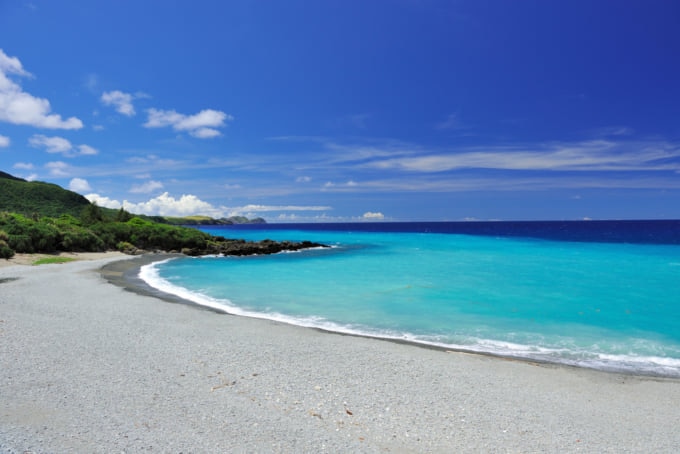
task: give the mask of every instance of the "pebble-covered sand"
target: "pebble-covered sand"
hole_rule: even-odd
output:
[[[332,334],[270,322],[220,314],[138,293],[109,283],[100,273],[99,268],[121,256],[56,265],[30,266],[13,265],[0,268],[0,453],[221,452],[601,452],[680,453],[680,381],[629,376],[434,350],[393,342]],[[123,271],[109,270],[109,276],[124,278]]]

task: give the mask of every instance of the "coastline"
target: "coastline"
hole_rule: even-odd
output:
[[[168,451],[371,452],[477,452],[481,451],[524,452],[675,452],[680,444],[675,422],[679,419],[680,380],[634,376],[425,348],[407,343],[323,332],[264,320],[221,315],[182,304],[172,304],[128,279],[143,262],[157,261],[161,256],[140,258],[124,256],[35,267],[13,266],[0,268],[0,393],[0,452],[96,452],[154,450]],[[110,282],[128,282],[121,288]]]
[[[103,267],[101,271],[103,276],[110,282],[127,290],[141,295],[157,297],[168,302],[184,304],[198,309],[211,311],[216,313],[264,320],[302,328],[316,330],[323,333],[372,339],[407,345],[414,347],[434,350],[451,353],[460,353],[487,356],[508,361],[519,361],[537,365],[596,370],[600,372],[643,377],[666,378],[680,381],[680,375],[660,372],[655,370],[646,370],[618,367],[606,364],[600,364],[596,366],[566,362],[561,362],[556,360],[469,348],[452,345],[440,344],[402,337],[374,334],[352,330],[335,329],[311,324],[297,323],[295,319],[290,320],[271,318],[264,314],[231,312],[227,309],[206,304],[194,300],[190,297],[182,296],[156,288],[139,277],[140,269],[144,266],[174,258],[187,257],[183,254],[169,253],[151,253],[138,256],[127,262],[114,262]]]
[[[219,313],[225,312],[199,305],[175,295],[160,291],[150,286],[144,281],[138,277],[139,270],[143,266],[167,259],[177,257],[184,257],[184,254],[162,253],[150,253],[132,257],[130,260],[118,261],[114,261],[106,264],[99,269],[101,276],[109,282],[114,285],[141,296],[151,296],[162,300],[166,302],[187,305],[197,309],[213,311]]]

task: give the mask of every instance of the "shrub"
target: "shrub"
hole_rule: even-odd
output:
[[[116,245],[116,249],[121,252],[128,254],[134,254],[137,250],[137,248],[132,244],[128,242],[122,241]]]
[[[54,224],[54,220],[48,218],[44,218],[37,221],[18,214],[3,215],[0,219],[3,228],[9,236],[9,246],[19,252],[25,252],[29,253],[41,251],[48,252],[54,252],[57,248],[60,235],[58,228]]]
[[[20,253],[33,253],[34,251],[30,236],[26,235],[9,235],[9,241],[7,241],[9,247]]]
[[[106,249],[104,242],[92,232],[86,229],[74,229],[63,233],[61,241],[60,243],[61,250],[65,251],[86,252],[91,252],[102,251]]]
[[[9,247],[6,241],[4,240],[0,240],[0,258],[6,259],[10,259],[11,258],[15,255],[15,251]]]
[[[58,250],[60,239],[60,233],[57,227],[48,222],[40,222],[36,223],[27,230],[30,237],[35,251],[46,252],[54,252]]]
[[[12,248],[10,248],[8,243],[9,239],[9,235],[4,231],[0,229],[0,258],[8,259],[14,256],[15,252]]]

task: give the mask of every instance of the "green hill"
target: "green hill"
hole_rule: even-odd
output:
[[[30,182],[0,171],[0,212],[11,212],[23,214],[29,216],[36,214],[43,216],[56,217],[66,214],[79,217],[85,207],[91,203],[80,194],[64,189],[55,184],[34,181]]]
[[[0,212],[18,213],[30,217],[36,214],[48,217],[58,217],[66,214],[79,218],[90,203],[85,197],[72,191],[67,190],[55,184],[34,181],[30,182],[0,171]],[[134,215],[155,222],[176,225],[223,225],[253,223],[267,223],[263,218],[249,219],[239,216],[217,219],[206,216],[173,217]],[[115,220],[119,210],[100,207],[100,211],[105,219]]]
[[[194,228],[170,225],[168,219],[157,216],[136,216],[121,209],[117,210],[98,207],[77,193],[66,190],[56,185],[42,182],[30,182],[0,171],[0,258],[9,259],[17,253],[51,253],[57,251],[69,251],[82,252],[111,250],[115,249],[128,253],[135,253],[147,251],[173,251],[191,255],[237,255],[270,254],[288,250],[295,250],[322,246],[316,243],[306,242],[296,243],[265,240],[258,242],[228,239],[221,236],[213,236]],[[224,224],[233,222],[226,218],[217,220],[201,216],[191,216],[186,218],[173,218],[173,222],[187,222]],[[265,222],[258,219],[249,221],[245,218],[233,218],[237,222]]]

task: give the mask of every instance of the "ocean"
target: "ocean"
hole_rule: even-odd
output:
[[[178,258],[143,266],[139,276],[153,287],[232,314],[262,318],[338,332],[406,341],[451,349],[636,374],[680,377],[680,221],[578,221],[570,222],[482,222],[303,224],[274,224],[207,227],[200,230],[231,238],[317,241],[333,247],[267,256]]]

